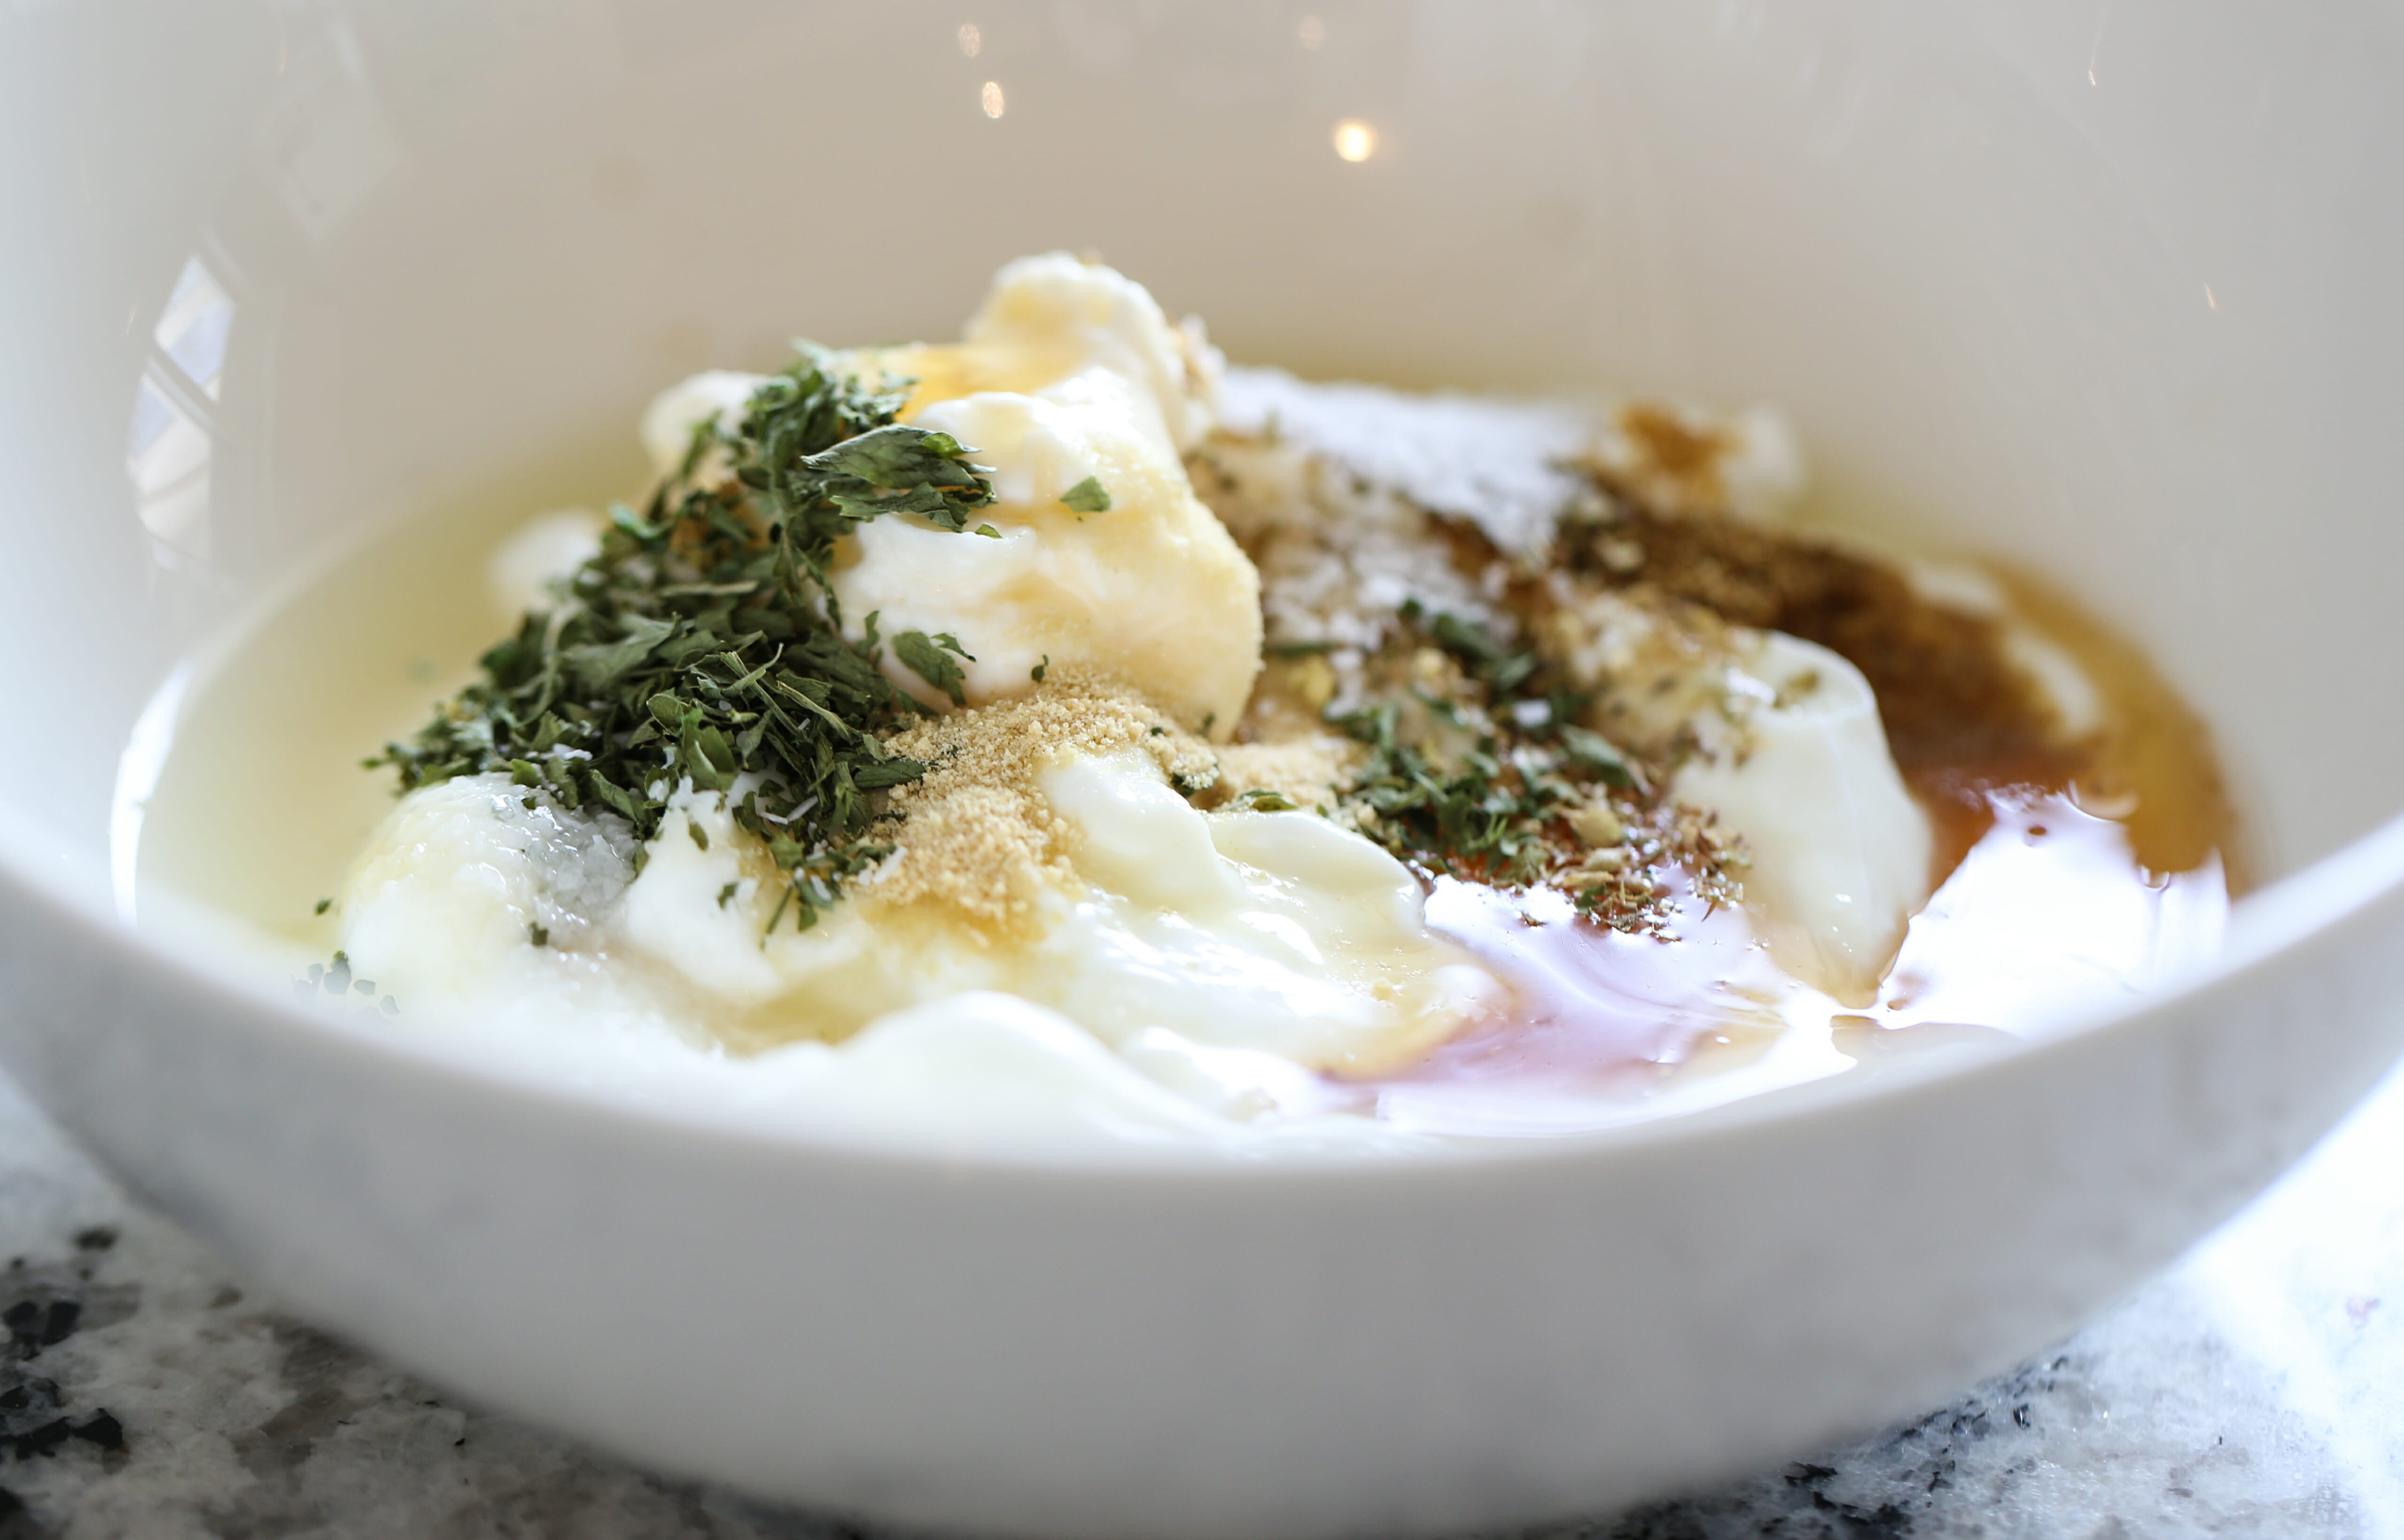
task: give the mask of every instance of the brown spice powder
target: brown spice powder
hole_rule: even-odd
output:
[[[2067,739],[2050,704],[2011,659],[1998,621],[1923,597],[1898,568],[1822,540],[1720,516],[1675,516],[1625,504],[1614,519],[1563,526],[1562,555],[1588,581],[1698,605],[1732,623],[1783,631],[1828,647],[1860,668],[1873,688],[1897,765],[1935,820],[1940,871],[1949,870],[1991,823],[1987,791],[2010,787],[2078,791],[2082,798],[2126,805],[2129,833],[2139,862],[2156,871],[2189,871],[2216,849],[2228,864],[2233,891],[2244,888],[2234,819],[2204,728],[2132,646],[2024,576],[2000,572],[2015,610],[2074,655],[2104,699],[2104,728],[2085,739]]]
[[[1632,509],[1613,522],[1564,530],[1565,555],[1605,584],[1692,602],[1736,624],[1782,631],[1827,647],[1861,669],[1874,692],[1897,764],[1908,778],[1969,765],[1994,780],[2062,785],[2084,757],[2062,740],[2052,707],[2007,657],[2003,630],[1992,619],[1923,598],[1898,569],[1811,538],[1761,528],[1729,517],[1680,517]],[[1614,541],[1608,563],[1600,547]]]
[[[1064,847],[1068,831],[1040,789],[1042,773],[1070,759],[1136,749],[1150,754],[1174,781],[1199,787],[1216,777],[1216,763],[1207,744],[1171,723],[1133,691],[1100,675],[1059,666],[1025,697],[953,713],[920,723],[888,740],[888,748],[930,765],[923,779],[892,790],[887,806],[900,817],[893,853],[853,889],[863,903],[888,908],[929,905],[947,911],[985,944],[1024,937],[1033,929],[1042,887],[1072,880]]]

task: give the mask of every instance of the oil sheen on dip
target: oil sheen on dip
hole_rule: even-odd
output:
[[[1428,903],[1431,923],[1518,981],[1524,993],[1513,1020],[1464,1033],[1374,1088],[1378,1112],[1401,1125],[1456,1133],[1567,1132],[1718,1101],[1872,1062],[1998,1043],[2005,1036],[2120,1006],[2216,954],[2228,917],[2229,888],[2216,858],[2187,873],[2149,873],[2136,862],[2122,824],[2083,811],[2064,794],[1995,795],[1992,824],[1916,917],[1873,1006],[1852,1012],[1771,968],[1738,914],[1683,902],[1674,943],[1618,934],[1575,921],[1557,903],[1513,900],[1472,885],[1439,881]]]

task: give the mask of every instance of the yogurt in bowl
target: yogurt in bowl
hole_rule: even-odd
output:
[[[136,881],[208,896],[244,851],[299,838],[266,765],[311,762],[321,797],[370,747],[301,728],[282,659],[312,657],[311,698],[379,689],[418,721],[367,765],[397,779],[398,805],[316,849],[315,881],[249,913],[304,1000],[422,1043],[432,1033],[589,1073],[693,1079],[789,1131],[910,1144],[1183,1142],[1237,1154],[1433,1151],[1459,1138],[1560,1137],[1842,1072],[1868,1053],[1960,1047],[2041,1023],[2053,1001],[2133,999],[2218,948],[2229,832],[2208,742],[2162,686],[2082,629],[2085,664],[1975,567],[1901,564],[1778,527],[1805,474],[1782,419],[1628,402],[1599,411],[1323,386],[1237,368],[1114,270],[1062,253],[1008,264],[960,343],[802,354],[781,375],[706,371],[660,394],[642,421],[653,483],[633,501],[531,519],[489,559],[493,640],[468,683],[429,711],[405,660],[459,648],[442,630],[360,633],[322,605],[259,618],[177,702],[193,725],[148,792]],[[379,581],[373,548],[316,581],[331,594]]]
[[[0,939],[11,1069],[117,1171],[314,1317],[457,1388],[664,1465],[842,1509],[1026,1533],[1423,1533],[1595,1508],[1763,1461],[1907,1410],[2057,1336],[2229,1212],[2324,1129],[2394,1054],[2395,709],[2369,661],[2386,654],[2390,384],[2393,221],[2354,179],[2394,134],[2392,38],[2367,10],[2301,30],[2229,7],[2085,15],[1798,6],[1760,12],[1324,14],[1306,47],[1298,13],[987,11],[969,59],[953,16],[777,7],[676,20],[592,11],[483,30],[474,19],[59,7],[16,17],[7,99],[42,108],[1,145],[27,203],[7,245],[6,526],[32,566],[0,625],[24,668],[0,762]],[[1313,377],[1586,399],[1637,392],[1787,411],[1818,489],[1796,513],[1896,549],[1996,558],[2133,640],[2211,731],[2262,885],[2230,910],[2225,943],[2123,1001],[2041,1001],[2018,1042],[1960,1043],[1676,1114],[1513,1139],[1457,1131],[1404,1158],[1236,1157],[1175,1141],[1066,1149],[1014,1136],[897,1144],[814,1134],[744,1099],[736,1057],[704,1095],[632,1041],[589,1043],[586,1064],[394,1028],[438,1013],[327,1018],[222,917],[345,895],[294,866],[341,801],[381,817],[390,783],[272,755],[258,774],[293,834],[220,863],[199,913],[144,879],[143,851],[169,838],[174,765],[231,720],[202,710],[211,640],[266,612],[397,635],[443,593],[468,637],[386,692],[289,690],[318,658],[287,649],[254,693],[308,733],[370,751],[409,735],[491,640],[492,519],[622,497],[646,472],[625,429],[662,384],[713,368],[780,369],[791,331],[852,343],[948,335],[1003,261],[1090,242],[1237,358]],[[1262,658],[1304,700],[1343,671],[1333,652]],[[1307,609],[1257,530],[1264,621]],[[1303,815],[1188,808],[1209,830]],[[2230,104],[2268,95],[2295,108],[2239,125]],[[362,582],[315,581],[369,549]]]

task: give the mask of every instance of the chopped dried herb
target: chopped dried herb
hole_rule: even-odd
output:
[[[1603,735],[1577,724],[1590,700],[1550,678],[1534,652],[1513,650],[1475,623],[1407,604],[1397,612],[1406,630],[1397,649],[1404,656],[1433,645],[1452,661],[1438,671],[1458,681],[1457,693],[1435,693],[1418,682],[1327,719],[1368,748],[1347,798],[1361,832],[1423,870],[1510,888],[1546,880],[1563,889],[1579,909],[1622,930],[1657,930],[1667,914],[1650,869],[1664,861],[1692,865],[1698,892],[1709,903],[1733,902],[1738,890],[1726,868],[1742,860],[1688,811],[1653,798],[1640,767]],[[1441,751],[1429,733],[1410,730],[1412,719],[1443,726]]]
[[[1538,657],[1532,651],[1511,651],[1483,628],[1447,613],[1436,613],[1428,623],[1431,639],[1462,663],[1467,672],[1483,681],[1497,698],[1508,696],[1537,670]]]
[[[1594,773],[1596,779],[1614,788],[1630,788],[1637,784],[1636,773],[1626,755],[1600,735],[1573,724],[1564,723],[1558,728],[1558,740],[1567,758]]]
[[[1573,781],[1557,775],[1528,776],[1489,736],[1460,756],[1458,766],[1443,766],[1420,747],[1403,740],[1397,730],[1401,707],[1391,701],[1335,718],[1335,724],[1370,748],[1370,755],[1359,772],[1354,796],[1376,815],[1364,831],[1397,855],[1441,872],[1502,885],[1526,884],[1541,877],[1559,839],[1569,808],[1582,801]]]
[[[1112,506],[1111,495],[1095,476],[1089,475],[1068,491],[1059,499],[1063,505],[1079,513],[1107,512]]]
[[[964,673],[944,652],[975,662],[951,633],[938,633],[931,637],[921,632],[904,631],[892,637],[895,657],[932,687],[945,693],[956,706],[965,706]]]
[[[858,641],[846,636],[829,569],[839,539],[859,524],[891,513],[914,514],[951,533],[970,531],[971,511],[992,502],[991,484],[951,436],[895,423],[909,383],[880,390],[850,374],[832,353],[802,343],[795,363],[760,386],[731,430],[711,420],[697,426],[682,469],[653,494],[643,512],[614,507],[599,553],[554,588],[555,601],[483,655],[482,676],[412,738],[368,763],[395,766],[403,791],[465,775],[502,772],[570,807],[607,810],[627,820],[646,842],[657,833],[679,782],[727,796],[736,823],[762,838],[789,881],[776,913],[792,903],[804,929],[837,897],[841,885],[888,852],[874,839],[878,791],[918,778],[927,767],[887,749],[882,740],[923,708],[883,676],[874,614]],[[906,631],[893,639],[896,657],[956,703],[963,701],[955,638]],[[700,473],[722,455],[723,478]]]

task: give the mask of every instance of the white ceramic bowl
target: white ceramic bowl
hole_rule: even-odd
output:
[[[552,6],[101,0],[12,7],[0,24],[0,572],[1,984],[7,1062],[112,1169],[315,1317],[457,1389],[656,1463],[812,1503],[974,1528],[1097,1535],[1405,1533],[1591,1509],[1769,1460],[1912,1409],[2055,1338],[2237,1207],[2327,1127],[2397,1051],[2403,643],[2404,201],[2404,42],[2393,7],[2186,0],[1379,5],[1178,4]],[[1879,533],[2036,567],[2143,642],[2216,729],[2269,888],[2243,903],[2222,964],[2142,1009],[2061,1027],[1999,1059],[1839,1080],[1676,1122],[1433,1161],[1336,1169],[963,1163],[867,1154],[621,1110],[309,1020],[197,942],[132,930],[112,898],[119,753],[176,725],[144,703],[210,631],[358,527],[543,447],[621,429],[653,386],[702,363],[760,364],[794,330],[845,342],[947,332],[1008,255],[1097,246],[1242,357],[1325,373],[1530,390],[1630,385],[1786,405],[1816,455],[1825,507]],[[1373,127],[1367,161],[1333,152],[1344,119]]]

